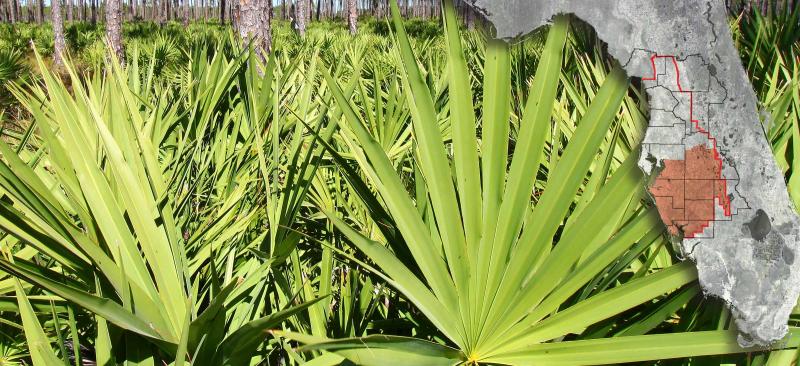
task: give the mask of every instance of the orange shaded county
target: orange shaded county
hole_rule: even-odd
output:
[[[726,216],[730,216],[730,201],[727,195],[726,181],[721,175],[722,163],[718,153],[715,149],[710,149],[703,145],[699,145],[685,151],[685,160],[664,160],[664,167],[659,173],[649,190],[655,201],[661,218],[668,228],[669,234],[674,235],[682,234],[685,238],[691,238],[703,232],[715,218],[715,205],[719,204]]]

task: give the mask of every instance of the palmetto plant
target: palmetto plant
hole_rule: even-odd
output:
[[[221,53],[207,61],[205,54],[195,55],[195,67],[188,68],[193,85],[174,98],[153,98],[168,90],[154,85],[152,61],[143,79],[135,60],[126,72],[115,63],[108,63],[105,81],[96,76],[84,84],[70,68],[71,90],[40,64],[43,83],[13,89],[36,123],[16,149],[0,141],[0,185],[3,195],[0,211],[0,225],[5,233],[4,256],[0,261],[2,270],[95,314],[96,337],[92,342],[98,365],[130,359],[183,364],[185,360],[208,360],[214,364],[247,365],[265,340],[262,334],[315,302],[300,303],[291,289],[284,293],[271,282],[270,269],[286,258],[292,239],[285,237],[307,185],[297,184],[314,166],[314,145],[304,146],[302,133],[287,134],[282,115],[273,114],[278,98],[272,85],[293,72],[278,75],[275,63],[266,66],[266,78],[259,77],[246,52],[229,60]],[[51,365],[58,360],[20,281],[12,280],[33,363]],[[271,175],[281,167],[281,156],[288,157],[295,168],[281,185]],[[265,206],[253,201],[266,187],[271,201]],[[17,242],[27,244],[26,251],[12,251]],[[261,140],[264,129],[271,132],[270,142]],[[273,104],[257,105],[254,100],[275,100]],[[73,327],[72,345],[80,343]],[[46,261],[32,260],[37,251]],[[231,94],[235,84],[243,94]],[[222,108],[231,102],[239,108]]]
[[[617,116],[621,108],[636,108],[627,97],[630,82],[617,64],[606,74],[598,75],[602,85],[579,113],[579,122],[559,114],[558,86],[574,91],[578,88],[561,75],[569,17],[559,15],[551,26],[521,115],[511,117],[510,50],[503,42],[488,41],[483,76],[483,98],[477,113],[452,2],[446,2],[444,12],[447,46],[447,105],[437,105],[401,22],[397,5],[392,7],[407,103],[413,122],[416,198],[411,197],[394,165],[363,116],[329,74],[325,79],[345,117],[342,136],[387,212],[373,211],[376,216],[390,215],[399,237],[366,236],[332,213],[328,214],[338,230],[377,266],[376,271],[425,315],[441,335],[441,342],[382,335],[330,340],[293,333],[283,333],[306,344],[305,350],[327,350],[362,365],[459,364],[559,365],[602,364],[740,352],[733,333],[728,330],[646,335],[666,314],[654,309],[680,307],[685,294],[696,293],[696,273],[690,263],[655,263],[655,256],[641,263],[637,259],[664,245],[663,227],[643,194],[643,178],[635,162],[637,153],[618,149],[617,131],[632,127]],[[625,327],[604,321],[633,308],[651,316],[650,320]],[[441,124],[450,126],[451,139],[443,138]],[[509,121],[518,121],[514,135],[510,134]],[[406,247],[411,258],[401,256],[397,248]],[[508,149],[514,150],[508,163]]]

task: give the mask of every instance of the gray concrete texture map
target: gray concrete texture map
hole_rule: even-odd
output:
[[[670,233],[679,239],[682,253],[696,264],[700,283],[706,294],[724,299],[734,316],[742,346],[768,345],[781,339],[787,331],[787,322],[800,292],[800,274],[795,263],[798,259],[798,217],[791,203],[781,171],[774,160],[760,120],[755,94],[742,67],[727,24],[727,15],[722,1],[547,0],[469,0],[494,25],[498,38],[513,40],[547,24],[558,14],[571,14],[591,25],[608,47],[608,52],[624,67],[629,77],[639,77],[647,91],[650,108],[650,122],[643,141],[639,165],[653,183],[649,190]]]

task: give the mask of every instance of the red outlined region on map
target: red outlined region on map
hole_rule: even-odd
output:
[[[720,205],[724,216],[731,217],[731,203],[728,194],[727,180],[722,176],[723,160],[718,150],[716,138],[700,125],[700,121],[694,117],[694,91],[682,88],[680,81],[680,69],[676,57],[671,55],[655,55],[650,58],[653,73],[653,77],[643,77],[641,80],[658,82],[659,71],[656,66],[656,59],[670,60],[674,67],[676,92],[689,95],[689,120],[694,130],[705,136],[711,145],[710,149],[704,144],[685,148],[684,159],[663,159],[664,166],[649,189],[654,198],[661,217],[673,236],[681,232],[685,238],[692,238],[701,233],[716,220],[716,206]]]

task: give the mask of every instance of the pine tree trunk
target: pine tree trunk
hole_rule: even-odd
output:
[[[189,23],[189,0],[182,0],[183,2],[182,7],[183,5],[183,25],[184,27],[188,27]]]
[[[356,0],[347,0],[347,21],[349,29],[351,35],[355,35],[357,32],[357,13]]]
[[[239,10],[238,31],[243,43],[247,45],[251,42],[256,52],[262,60],[265,60],[271,46],[270,18],[271,8],[270,4],[272,0],[239,0]]]
[[[97,8],[96,1],[98,0],[89,0],[91,4],[90,20],[92,25],[95,25],[97,21]]]
[[[105,14],[106,16],[106,33],[111,50],[120,62],[123,65],[125,61],[125,58],[121,35],[122,17],[120,6],[120,0],[106,0]]]
[[[11,7],[10,11],[11,17],[10,15],[10,20],[12,24],[17,22],[18,20],[18,13],[19,7],[18,0],[10,0],[10,7]]]
[[[44,0],[38,0],[37,21],[37,23],[42,24],[44,23]]]
[[[54,35],[54,64],[57,68],[63,66],[63,57],[66,51],[63,19],[61,9],[61,0],[51,0],[51,9],[52,23]]]
[[[307,14],[306,5],[306,0],[296,0],[294,20],[294,26],[295,30],[301,37],[305,35],[306,29],[306,18]]]
[[[226,0],[220,0],[219,3],[219,16],[220,24],[224,26],[225,22],[226,16],[225,18],[226,10]]]

